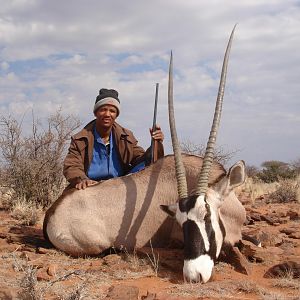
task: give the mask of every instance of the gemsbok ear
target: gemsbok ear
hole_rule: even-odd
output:
[[[239,186],[244,183],[246,178],[245,169],[245,162],[241,160],[242,161],[239,161],[235,164],[229,169],[227,177],[229,178],[229,182],[228,184],[230,189],[233,189]]]
[[[160,208],[171,217],[174,218],[175,218],[176,214],[177,206],[177,204],[171,204],[169,205],[160,205]]]
[[[244,183],[246,175],[245,174],[245,165],[244,161],[239,161],[231,167],[228,172],[226,176],[224,177],[217,183],[213,186],[213,189],[223,196],[222,199],[235,188]]]

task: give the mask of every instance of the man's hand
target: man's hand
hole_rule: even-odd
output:
[[[156,129],[153,133],[152,130],[152,128],[150,128],[150,132],[151,136],[154,140],[159,142],[163,142],[164,138],[164,135],[159,125],[156,125]]]
[[[87,188],[89,186],[94,185],[99,182],[89,179],[83,179],[81,182],[77,183],[75,187],[79,190]]]

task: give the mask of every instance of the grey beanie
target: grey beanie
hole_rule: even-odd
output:
[[[117,108],[117,117],[120,113],[120,101],[118,98],[118,93],[116,90],[112,89],[108,89],[102,88],[101,90],[100,88],[99,94],[96,98],[96,99],[93,111],[95,113],[98,108],[104,105],[111,105]]]

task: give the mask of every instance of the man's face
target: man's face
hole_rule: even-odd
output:
[[[96,121],[99,126],[105,128],[110,128],[113,124],[115,120],[117,117],[117,108],[111,105],[107,105],[109,104],[99,107],[95,113]]]

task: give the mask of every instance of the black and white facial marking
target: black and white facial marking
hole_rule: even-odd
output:
[[[215,199],[216,197],[214,191],[209,193],[214,199],[210,201],[206,201],[207,197],[194,195],[188,198],[179,200],[175,208],[168,207],[168,213],[176,217],[177,220],[182,227],[184,238],[184,260],[183,275],[185,280],[189,282],[206,282],[210,279],[215,260],[219,255],[223,242],[225,234],[224,227],[219,217],[218,210],[220,201]],[[216,201],[216,205],[212,203]]]
[[[206,282],[210,279],[215,261],[219,256],[225,235],[225,228],[219,215],[220,208],[226,196],[235,188],[243,183],[245,179],[245,165],[243,161],[239,161],[233,166],[229,170],[228,174],[219,180],[207,191],[206,195],[196,196],[191,196],[187,198],[179,200],[176,204],[167,205],[161,205],[162,209],[171,216],[175,218],[182,227],[184,236],[184,262],[183,273],[185,281],[194,282]]]
[[[219,255],[223,242],[225,234],[223,225],[220,220],[218,212],[218,206],[209,204],[204,195],[199,196],[193,196],[188,199],[180,200],[179,203],[179,209],[182,214],[186,214],[186,219],[182,224],[184,239],[184,261],[183,274],[185,280],[195,282],[206,282],[210,279],[215,260]]]

